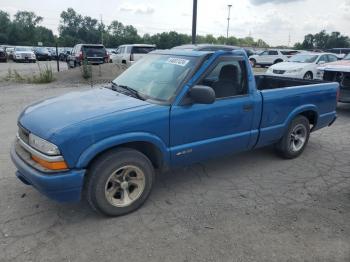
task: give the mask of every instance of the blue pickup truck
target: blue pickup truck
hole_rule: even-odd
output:
[[[259,75],[255,76],[244,51],[238,50],[230,52],[220,51],[215,52],[166,50],[154,51],[120,75],[108,87],[98,87],[85,91],[79,91],[48,99],[29,106],[18,117],[18,134],[11,151],[12,159],[18,170],[16,174],[21,181],[32,186],[45,195],[57,201],[79,201],[82,197],[87,199],[93,209],[110,216],[123,215],[140,207],[150,194],[156,172],[169,168],[182,166],[227,154],[273,145],[280,156],[289,159],[297,157],[302,153],[308,143],[310,132],[329,126],[335,121],[338,89],[338,83],[330,83]]]

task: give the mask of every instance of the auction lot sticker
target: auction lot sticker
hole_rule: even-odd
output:
[[[190,60],[180,58],[170,57],[166,62],[166,63],[182,66],[186,66],[189,61]]]

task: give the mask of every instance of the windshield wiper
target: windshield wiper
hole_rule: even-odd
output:
[[[136,90],[128,86],[124,85],[119,85],[113,82],[112,83],[112,90],[120,92],[127,95],[130,95],[136,98],[141,100],[145,100],[145,98]],[[119,90],[121,89],[125,90],[123,91]]]

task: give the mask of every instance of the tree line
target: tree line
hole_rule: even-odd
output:
[[[38,16],[33,12],[23,11],[17,11],[12,20],[8,13],[0,10],[0,44],[21,45],[25,45],[36,46],[38,42],[42,42],[44,46],[53,46],[57,44],[60,46],[73,46],[78,43],[102,43],[107,47],[116,47],[123,44],[138,43],[154,44],[161,49],[165,49],[184,44],[189,44],[191,41],[191,35],[180,33],[174,31],[158,33],[153,35],[149,34],[140,35],[135,27],[131,25],[126,25],[116,20],[112,21],[109,25],[103,23],[97,19],[79,14],[72,7],[60,13],[60,21],[58,29],[59,35],[57,36],[53,34],[52,30],[40,25],[44,17]],[[329,34],[322,30],[320,33],[314,35],[310,34],[306,35],[303,43],[296,43],[294,47],[298,49],[322,49],[336,47],[350,47],[349,37],[341,35],[339,32],[333,32]],[[227,39],[223,36],[215,37],[210,34],[204,36],[198,35],[196,39],[197,43],[224,44],[241,46],[265,48],[270,46],[266,42],[261,39],[255,40],[251,37],[239,38],[232,36]]]
[[[304,41],[301,43],[296,43],[294,47],[297,49],[303,49],[307,50],[314,49],[320,49],[341,48],[350,48],[350,38],[347,36],[342,35],[340,32],[336,32],[328,33],[324,30],[320,32],[315,34],[309,34],[304,37]]]
[[[163,49],[171,48],[175,46],[191,43],[191,36],[187,34],[179,33],[175,31],[165,32],[154,34],[145,34],[141,36],[133,25],[126,25],[116,20],[112,21],[109,25],[102,23],[97,19],[79,14],[72,7],[60,13],[60,21],[58,30],[59,34],[57,37],[51,30],[40,25],[44,17],[38,16],[33,12],[23,11],[18,11],[11,20],[9,13],[0,10],[0,44],[21,45],[25,45],[36,46],[38,42],[42,42],[44,46],[53,46],[57,44],[60,46],[73,46],[78,43],[99,43],[103,42],[106,47],[116,47],[123,44],[138,43],[155,44],[158,48]],[[196,39],[197,43],[223,44],[256,47],[268,47],[267,43],[260,39],[256,41],[251,37],[237,38],[232,36],[227,38],[223,36],[217,37],[210,34],[204,36],[198,35]]]

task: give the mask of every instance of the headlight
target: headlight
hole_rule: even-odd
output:
[[[299,69],[289,70],[286,72],[290,73],[298,73],[302,71],[304,69],[301,68],[297,68]]]
[[[57,146],[35,135],[31,133],[29,135],[29,145],[43,153],[51,156],[60,155],[60,152]]]

